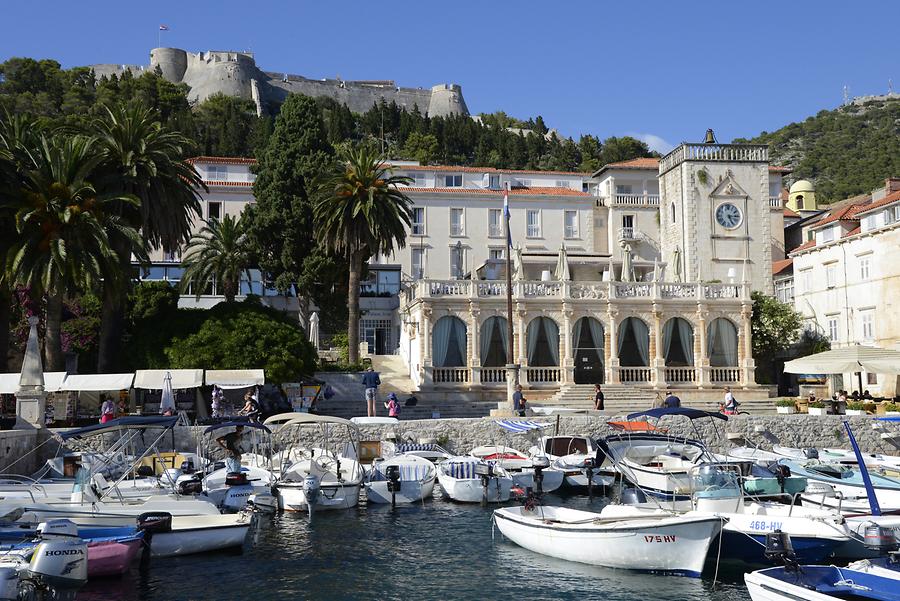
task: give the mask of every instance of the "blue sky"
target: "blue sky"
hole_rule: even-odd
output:
[[[370,2],[282,2],[221,0],[217,2],[90,0],[83,2],[4,2],[0,61],[16,55],[55,59],[67,67],[95,63],[147,63],[161,23],[172,28],[162,34],[162,44],[192,50],[251,49],[262,69],[308,76],[353,79],[393,79],[402,86],[426,86],[447,82],[459,83],[471,112],[503,111],[524,118],[538,114],[564,134],[592,133],[602,137],[627,134],[642,136],[659,148],[683,140],[700,140],[707,127],[714,127],[720,141],[756,134],[840,105],[843,85],[849,86],[851,95],[886,93],[889,77],[900,90],[900,53],[892,27],[900,18],[900,2],[860,0],[705,1],[572,2],[494,1],[440,3],[423,1]]]

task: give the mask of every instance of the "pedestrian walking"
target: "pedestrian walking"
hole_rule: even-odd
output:
[[[399,419],[401,411],[401,406],[399,401],[395,393],[392,392],[388,394],[387,399],[384,405],[387,410],[390,417],[398,418]]]
[[[513,397],[513,410],[514,414],[524,418],[526,412],[526,405],[527,401],[522,392],[522,386],[517,384]]]
[[[365,391],[365,398],[367,405],[367,415],[374,418],[376,414],[377,387],[381,384],[379,374],[370,366],[363,375],[362,381]]]
[[[601,388],[601,386],[598,382],[595,386],[594,401],[594,406],[595,410],[602,411],[604,408],[604,402],[605,398]]]

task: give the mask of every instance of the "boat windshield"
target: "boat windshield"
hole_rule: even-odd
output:
[[[832,478],[839,479],[849,479],[854,477],[854,470],[846,466],[834,464],[824,464],[809,465],[808,469],[813,472]]]
[[[578,453],[584,454],[589,453],[586,439],[578,437],[568,437],[560,436],[547,439],[545,445],[545,452],[550,455],[561,456]]]
[[[705,464],[691,469],[690,473],[691,493],[697,498],[733,498],[742,496],[740,480],[740,475],[735,466],[711,464]]]

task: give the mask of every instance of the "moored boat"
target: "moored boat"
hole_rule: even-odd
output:
[[[492,503],[509,501],[513,480],[503,468],[477,459],[470,456],[457,456],[447,459],[438,465],[438,479],[444,496],[458,502],[476,503],[485,502]]]
[[[389,504],[393,503],[406,504],[419,502],[432,496],[438,470],[431,461],[418,456],[401,454],[382,461],[375,461],[366,476],[365,485],[367,501],[371,503]]]

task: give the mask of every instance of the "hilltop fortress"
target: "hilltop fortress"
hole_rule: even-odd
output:
[[[156,48],[150,51],[150,66],[106,64],[90,65],[97,77],[114,75],[121,76],[126,70],[138,74],[148,69],[153,70],[158,67],[169,82],[187,84],[190,88],[189,99],[197,103],[217,93],[249,99],[255,102],[258,114],[269,113],[276,106],[282,103],[289,93],[298,93],[316,97],[325,96],[347,105],[352,112],[364,113],[382,98],[409,110],[416,106],[422,112],[432,116],[469,115],[460,86],[456,84],[439,84],[427,89],[398,87],[392,80],[360,81],[346,81],[339,79],[310,79],[297,75],[266,72],[258,68],[253,54],[248,52],[218,51],[192,53],[176,48]]]

